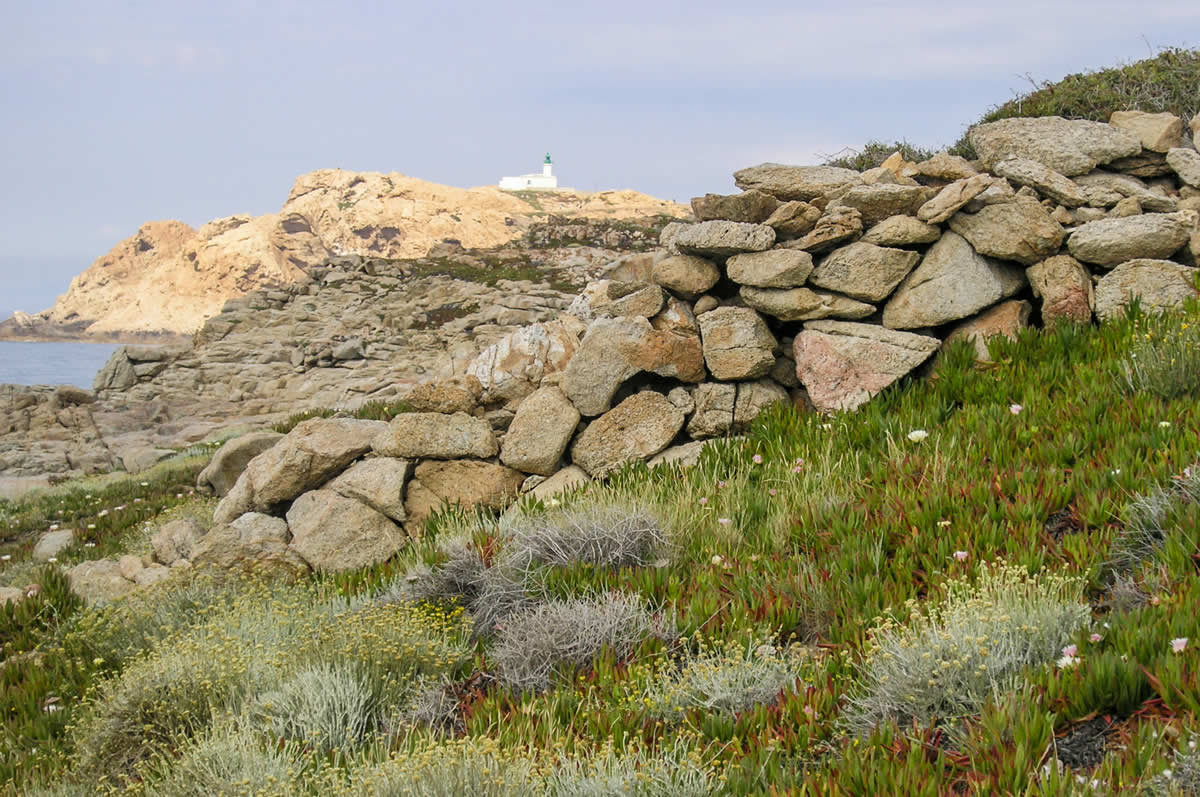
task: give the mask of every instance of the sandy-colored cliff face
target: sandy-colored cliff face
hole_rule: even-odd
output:
[[[333,254],[357,254],[398,258],[420,257],[447,238],[473,249],[500,246],[518,237],[534,220],[551,215],[600,219],[625,219],[659,215],[686,216],[690,211],[684,206],[631,191],[589,193],[566,191],[513,194],[491,187],[464,189],[445,186],[395,174],[321,170],[299,177],[279,213],[255,217],[239,215],[213,221],[196,230],[178,221],[149,222],[77,276],[51,309],[22,319],[22,327],[69,329],[86,338],[150,332],[191,333],[228,300],[259,288],[285,285],[304,278],[302,267],[315,264]]]

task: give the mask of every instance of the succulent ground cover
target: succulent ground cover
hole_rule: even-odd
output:
[[[0,615],[4,725],[0,774],[12,794],[258,794],[1021,794],[1195,793],[1200,777],[1200,612],[1200,308],[1151,317],[1137,311],[1103,326],[1031,330],[992,345],[993,363],[979,365],[967,345],[947,349],[927,374],[891,388],[855,413],[826,416],[774,409],[743,438],[709,447],[693,468],[629,466],[607,480],[497,518],[446,511],[429,520],[426,536],[391,562],[364,571],[292,582],[204,572],[180,575],[104,609],[82,608],[53,564],[35,570],[23,562],[28,545],[12,545],[0,573],[39,582],[42,592]],[[145,517],[109,512],[99,524],[82,495],[56,509],[48,498],[0,505],[10,535],[43,531],[53,523],[89,524],[97,549],[116,550],[164,516],[197,500],[165,480],[125,483],[103,499],[153,507]]]

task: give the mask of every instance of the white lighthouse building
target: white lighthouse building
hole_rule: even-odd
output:
[[[551,155],[547,153],[544,160],[541,174],[528,174],[517,176],[505,176],[499,182],[499,188],[505,190],[552,190],[558,187],[557,177],[553,175]]]

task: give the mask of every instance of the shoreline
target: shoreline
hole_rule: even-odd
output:
[[[114,345],[170,345],[191,342],[191,335],[176,333],[130,333],[92,336],[86,335],[58,335],[42,333],[16,334],[0,331],[0,342],[29,343],[88,343]]]

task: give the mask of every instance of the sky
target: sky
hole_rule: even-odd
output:
[[[278,212],[296,176],[321,167],[393,172],[460,187],[493,184],[503,175],[537,171],[544,153],[552,153],[561,184],[584,190],[631,188],[683,203],[696,194],[733,192],[732,171],[766,161],[807,164],[872,139],[904,139],[928,147],[952,144],[985,111],[1040,81],[1147,57],[1168,46],[1200,47],[1200,1],[1161,0],[1133,5],[1105,0],[1010,0],[1007,4],[782,0],[741,4],[703,0],[567,2],[561,0],[320,2],[42,0],[7,4],[0,45],[0,315],[48,308],[76,274],[148,220],[174,218],[196,226],[221,216]]]

